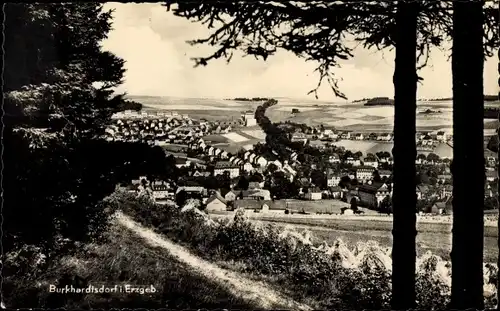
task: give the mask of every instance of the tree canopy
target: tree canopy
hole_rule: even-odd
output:
[[[212,31],[208,37],[194,39],[188,42],[193,45],[204,44],[217,47],[215,52],[207,56],[201,56],[194,59],[196,66],[204,66],[214,59],[225,58],[229,62],[236,51],[265,60],[279,49],[284,49],[307,61],[313,61],[318,63],[316,70],[319,75],[318,87],[310,91],[317,97],[317,91],[324,80],[329,84],[336,96],[347,98],[341,91],[333,71],[342,61],[352,57],[355,46],[349,44],[347,38],[351,38],[366,47],[391,48],[395,46],[395,37],[396,1],[324,1],[302,2],[270,2],[266,1],[244,2],[166,1],[167,10],[172,9],[175,15],[204,24]],[[443,42],[452,37],[452,3],[447,1],[426,1],[419,1],[417,48],[418,52],[419,69],[427,64],[431,47],[443,47]],[[491,56],[499,45],[498,28],[499,15],[493,1],[487,1],[485,6],[484,39],[486,56]]]
[[[8,252],[23,245],[35,245],[42,248],[42,252],[47,256],[61,254],[63,250],[99,235],[107,221],[107,213],[99,205],[102,199],[114,191],[116,184],[144,175],[157,175],[166,177],[175,175],[175,162],[165,158],[164,151],[141,144],[108,142],[101,138],[111,116],[124,103],[122,95],[113,95],[112,88],[121,83],[124,71],[123,60],[108,52],[102,50],[101,43],[111,29],[111,11],[103,11],[103,3],[85,3],[39,4],[6,4],[5,9],[5,47],[4,106],[6,113],[4,117],[3,154],[4,161],[9,164],[3,169],[4,207],[4,251]]]

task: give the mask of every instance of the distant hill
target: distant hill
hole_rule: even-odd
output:
[[[374,98],[358,100],[352,102],[354,103],[366,101],[367,102],[363,105],[366,106],[393,106],[394,104],[394,100],[387,97],[374,97]]]
[[[393,106],[394,104],[394,100],[387,97],[376,97],[372,98],[365,98],[357,100],[355,100],[351,103],[356,103],[365,102],[364,106]]]
[[[226,100],[243,101],[267,101],[273,99],[271,98],[265,98],[255,97],[253,98],[242,98],[226,99]]]
[[[131,110],[139,111],[142,110],[143,106],[142,104],[132,100],[124,100],[118,107],[119,112],[120,111]]]
[[[499,97],[497,96],[499,95],[484,95],[484,101],[497,101]],[[454,99],[451,97],[447,97],[449,98],[442,98],[426,99],[426,101],[450,101]]]

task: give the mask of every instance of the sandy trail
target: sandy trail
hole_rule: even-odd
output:
[[[116,213],[116,220],[122,225],[144,239],[146,243],[156,247],[160,247],[166,250],[179,261],[188,265],[192,268],[194,272],[207,278],[216,281],[221,284],[226,284],[229,292],[233,295],[248,301],[263,309],[274,309],[283,308],[293,310],[314,310],[311,307],[297,302],[277,292],[264,283],[248,279],[236,272],[223,269],[212,263],[193,255],[190,251],[183,247],[172,242],[149,229],[144,227],[122,213]]]

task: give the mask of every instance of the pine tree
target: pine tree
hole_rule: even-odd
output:
[[[123,156],[116,152],[117,148],[98,139],[111,115],[122,101],[122,96],[113,96],[111,88],[120,83],[124,72],[122,60],[100,48],[100,43],[111,29],[110,12],[102,12],[103,4],[91,3],[82,4],[67,3],[63,4],[6,4],[5,9],[5,46],[4,107],[6,111],[4,118],[3,157],[4,163],[9,163],[3,169],[4,205],[4,252],[27,244],[41,246],[46,255],[55,254],[76,241],[83,241],[101,232],[106,217],[98,204],[103,197],[113,191],[118,172],[113,170]],[[95,82],[101,82],[102,87],[95,87]],[[65,238],[70,239],[71,243],[62,243]]]

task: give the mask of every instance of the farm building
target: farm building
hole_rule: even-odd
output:
[[[235,201],[237,197],[240,193],[240,191],[232,190],[231,190],[224,195],[224,199],[227,201]]]
[[[353,198],[357,200],[360,206],[364,206],[370,208],[377,208],[381,201],[387,196],[392,197],[392,192],[387,184],[383,183],[367,185],[360,185],[357,190],[351,191],[347,194],[347,199],[349,203]]]
[[[206,211],[226,211],[228,202],[222,197],[220,193],[216,192],[207,200],[206,205]]]
[[[274,206],[273,201],[269,200],[259,200],[245,199],[241,199],[243,200],[239,200],[235,201],[234,205],[235,209],[242,208],[246,210],[251,210],[265,213],[269,211],[270,210],[274,209]]]
[[[309,188],[307,193],[305,194],[305,198],[308,200],[321,200],[322,198],[322,191],[318,188]]]
[[[270,192],[269,190],[261,189],[252,189],[250,190],[236,191],[236,198],[240,197],[243,199],[264,200],[269,200],[271,199]]]

